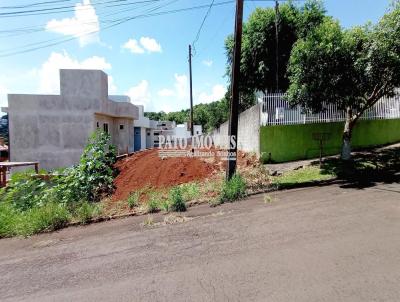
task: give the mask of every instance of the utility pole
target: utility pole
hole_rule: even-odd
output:
[[[192,83],[192,49],[190,44],[189,46],[189,70],[190,76],[189,74],[190,80],[190,128],[192,140],[193,140],[194,133],[193,124],[193,102]],[[192,150],[193,148],[193,141],[192,143]]]
[[[226,176],[227,180],[231,179],[236,172],[237,156],[237,148],[238,118],[239,96],[240,66],[241,52],[242,33],[243,13],[243,0],[236,0],[235,32],[234,33],[234,48],[232,68],[231,83],[231,101],[230,105],[229,128],[228,134],[230,139],[229,144],[229,152],[228,156]]]
[[[279,91],[279,30],[278,26],[279,22],[279,4],[278,0],[275,0],[275,21],[276,39],[276,93],[280,92]]]

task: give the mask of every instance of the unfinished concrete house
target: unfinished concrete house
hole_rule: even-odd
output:
[[[120,153],[134,152],[134,120],[138,120],[138,107],[130,103],[129,97],[108,95],[108,78],[104,72],[97,70],[60,70],[60,95],[8,94],[8,108],[4,108],[9,113],[10,161],[38,161],[41,168],[50,169],[69,166],[77,163],[90,134],[99,128],[111,134],[112,144],[117,146]]]

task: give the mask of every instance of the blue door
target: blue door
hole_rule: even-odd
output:
[[[139,127],[134,127],[134,151],[137,151],[141,150],[141,128]]]

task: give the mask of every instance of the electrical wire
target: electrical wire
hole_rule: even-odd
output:
[[[195,45],[197,41],[198,41],[200,37],[201,31],[205,23],[205,22],[209,15],[214,4],[215,0],[212,0],[204,17],[200,26],[198,30],[195,38],[193,42],[192,43],[193,53],[192,55],[193,57],[196,56],[196,49]]]
[[[0,51],[0,57],[7,57],[20,54],[26,53],[37,50],[57,45],[68,42],[87,35],[93,34],[98,32],[98,30],[89,32],[80,35],[68,38],[61,40],[56,39],[35,43],[33,43],[22,46],[20,50],[14,51],[6,50]],[[138,15],[119,19],[115,20],[110,24],[102,28],[103,31],[135,19],[139,19],[172,14],[189,11],[195,10],[202,9],[210,5],[200,5],[198,6],[188,7],[184,8],[180,8],[166,11],[143,14]],[[214,6],[219,6],[228,4],[233,2],[235,0],[230,0],[228,1],[214,3]],[[179,1],[175,0],[171,2]]]

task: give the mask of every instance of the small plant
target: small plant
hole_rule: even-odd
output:
[[[149,227],[154,225],[154,220],[152,216],[150,215],[148,215],[144,221],[143,224],[143,226],[147,226]]]
[[[180,187],[175,187],[170,190],[169,198],[172,212],[173,211],[178,212],[182,212],[186,211],[186,205],[184,200],[182,196],[182,192]]]
[[[264,199],[264,203],[267,204],[271,203],[273,202],[273,198],[270,196],[265,194],[263,198]]]
[[[85,201],[80,204],[75,210],[78,221],[82,223],[82,224],[86,224],[90,222],[93,218],[99,215],[101,211],[99,206],[97,204],[93,204]]]
[[[164,211],[169,212],[170,210],[170,202],[167,200],[163,200],[160,204],[160,206]]]
[[[220,201],[223,202],[232,202],[239,199],[244,197],[245,195],[246,188],[246,184],[244,180],[239,174],[235,174],[230,180],[224,182],[222,188],[220,195]]]
[[[128,197],[127,202],[130,209],[132,209],[137,206],[138,206],[140,197],[140,192],[135,192],[133,193]]]
[[[199,194],[199,187],[197,183],[192,182],[192,183],[183,184],[180,186],[182,195],[184,201],[190,201],[195,199],[198,198]]]
[[[154,213],[158,211],[160,207],[161,201],[160,203],[160,199],[157,193],[151,193],[149,199],[147,203],[147,212],[150,213]]]

